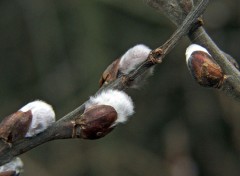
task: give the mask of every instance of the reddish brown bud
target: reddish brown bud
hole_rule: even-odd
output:
[[[108,67],[104,72],[99,82],[100,83],[100,87],[104,84],[110,83],[118,78],[123,75],[127,75],[138,67],[147,60],[149,55],[151,51],[151,49],[146,46],[142,44],[138,44],[131,48],[126,51],[120,58],[116,60],[110,65]],[[142,83],[147,78],[151,75],[152,75],[153,70],[153,66],[152,69],[150,69],[142,74],[141,76],[137,77],[139,79],[136,79],[126,82],[127,86],[133,88],[138,88]],[[155,63],[160,61],[156,61],[156,60],[153,59]]]
[[[32,115],[31,111],[24,112],[20,111],[16,111],[18,112],[12,114],[4,119],[3,120],[0,124],[0,138],[5,141],[3,142],[11,143],[20,139],[24,138],[28,130],[32,120]]]
[[[192,75],[200,85],[208,87],[211,87],[220,88],[224,79],[224,75],[221,68],[209,57],[209,55],[201,51],[196,51],[194,52],[193,52],[191,57],[189,60],[189,68],[192,74]]]
[[[220,88],[225,78],[225,77],[222,70],[218,64],[213,60],[211,56],[206,49],[198,45],[194,44],[192,44],[187,48],[186,53],[186,58],[188,67],[190,72],[193,77],[199,84],[203,86],[208,87]]]
[[[97,105],[88,109],[83,113],[79,119],[76,119],[75,124],[75,128],[79,127],[80,125],[80,133],[79,137],[86,139],[97,139],[102,137],[108,134],[113,128],[112,126],[115,121],[117,118],[117,114],[116,110],[112,107],[107,105]]]
[[[111,63],[103,73],[101,78],[100,78],[99,82],[100,88],[103,84],[107,84],[115,80],[116,78],[117,80],[117,77],[119,69],[119,63],[120,59],[116,59],[113,63]]]
[[[0,176],[16,176],[20,175],[15,172],[17,171],[4,171],[6,172],[2,172],[1,171]]]

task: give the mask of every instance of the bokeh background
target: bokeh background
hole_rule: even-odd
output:
[[[128,90],[129,95],[134,99],[136,112],[127,124],[120,126],[107,136],[101,139],[93,141],[74,139],[54,141],[42,145],[20,156],[25,164],[23,176],[118,176],[122,175],[127,176],[240,176],[240,170],[240,104],[217,90],[202,88],[195,83],[188,72],[185,62],[185,48],[190,44],[186,37],[176,47],[165,59],[163,63],[157,66],[154,74],[140,90]],[[42,99],[52,104],[55,109],[58,119],[80,105],[98,90],[98,81],[103,70],[115,59],[120,56],[129,48],[136,44],[143,43],[154,49],[163,44],[174,31],[175,27],[166,17],[147,6],[143,0],[18,0],[0,0],[0,118],[4,117],[15,111],[28,102],[37,99]],[[239,61],[240,25],[240,0],[212,0],[204,16],[206,29],[219,46]]]

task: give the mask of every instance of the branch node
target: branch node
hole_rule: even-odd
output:
[[[8,140],[2,139],[1,138],[1,143],[5,146],[3,147],[7,146],[8,148],[12,148],[12,143],[8,142],[6,141]]]
[[[134,78],[132,77],[130,77],[126,75],[122,75],[121,80],[123,85],[127,86],[125,87],[130,87],[132,82],[134,81]]]
[[[189,32],[190,35],[194,32],[200,27],[204,25],[204,23],[202,17],[198,17],[200,18],[197,18],[197,20],[193,25]]]
[[[149,61],[152,62],[153,65],[158,64],[162,62],[162,57],[161,57],[163,54],[163,50],[160,48],[156,48],[156,49],[151,51],[148,58]]]
[[[80,123],[76,123],[76,119],[75,121],[72,121],[73,127],[72,134],[72,138],[81,138],[81,130],[82,126],[80,121]]]

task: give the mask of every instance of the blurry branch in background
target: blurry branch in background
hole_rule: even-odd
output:
[[[9,135],[12,136],[12,128],[8,128],[7,138],[5,140],[1,140],[0,147],[0,165],[11,161],[14,157],[26,152],[39,145],[52,140],[61,139],[77,138],[90,139],[94,139],[102,137],[109,133],[118,123],[126,122],[126,117],[131,115],[133,112],[133,107],[130,99],[124,92],[120,91],[113,93],[114,91],[108,89],[114,89],[123,90],[131,86],[134,81],[145,73],[155,65],[161,62],[164,57],[169,53],[180,40],[184,36],[188,34],[189,30],[194,31],[201,25],[198,18],[207,7],[208,1],[202,0],[192,9],[183,22],[169,39],[161,46],[151,51],[145,61],[128,73],[118,75],[112,82],[104,83],[95,96],[90,98],[90,100],[86,102],[56,122],[55,122],[48,128],[44,131],[32,137],[26,137],[22,136],[13,141],[11,136],[9,139]],[[115,100],[106,103],[104,100],[109,96],[113,98],[119,98],[120,95],[125,97],[126,101],[122,103],[126,106],[118,105],[114,105]],[[111,95],[106,94],[110,91]],[[122,112],[125,114],[118,114]]]
[[[225,79],[219,89],[223,91],[228,95],[233,96],[236,100],[240,101],[240,73],[237,69],[238,65],[230,62],[234,62],[234,59],[229,55],[220,50],[213,40],[212,40],[203,27],[199,27],[194,30],[192,30],[187,34],[192,43],[198,44],[204,47],[208,50],[212,57],[217,63],[221,68],[225,75]],[[192,7],[194,6],[192,0],[168,0],[170,1],[164,0],[146,0],[148,5],[160,11],[166,15],[177,27],[182,23]]]

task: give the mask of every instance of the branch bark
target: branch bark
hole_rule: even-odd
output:
[[[147,4],[157,10],[161,12],[171,20],[174,24],[178,26],[182,24],[182,23],[185,19],[188,13],[189,13],[193,6],[193,1],[191,0],[146,0]]]
[[[79,136],[73,134],[76,130],[74,126],[74,121],[83,113],[85,108],[84,104],[83,104],[77,108],[63,117],[42,133],[32,138],[27,138],[20,141],[14,142],[11,147],[4,143],[0,143],[0,165],[9,162],[12,158],[28,151],[37,146],[49,141],[59,139],[66,139],[73,138],[73,136]],[[202,0],[195,8],[191,10],[191,11],[183,22],[171,37],[162,46],[152,50],[148,57],[147,61],[140,65],[137,69],[133,71],[128,75],[123,76],[119,78],[112,83],[108,85],[103,86],[102,88],[98,90],[96,94],[100,93],[102,91],[109,89],[115,89],[122,90],[126,89],[131,81],[135,79],[142,74],[148,69],[153,66],[161,62],[164,57],[169,53],[180,40],[183,36],[187,35],[188,31],[193,27],[195,28],[197,19],[203,12],[207,8],[208,1]],[[77,129],[78,133],[81,129]]]

